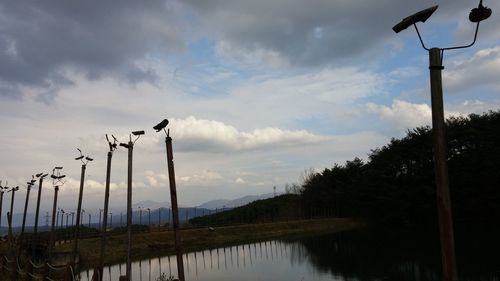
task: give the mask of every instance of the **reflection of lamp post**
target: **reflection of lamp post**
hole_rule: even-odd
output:
[[[425,22],[439,6],[435,6],[421,11],[404,19],[392,28],[397,33],[412,25],[414,26],[420,41],[423,48],[429,52],[432,116],[432,121],[434,140],[434,159],[437,203],[441,240],[441,244],[443,271],[443,281],[457,281],[457,276],[454,243],[452,212],[449,188],[446,148],[442,85],[442,75],[441,73],[444,68],[442,65],[443,55],[445,50],[461,49],[471,47],[476,41],[480,21],[487,19],[491,14],[491,9],[483,6],[480,0],[479,5],[470,12],[469,16],[470,22],[477,22],[474,39],[470,44],[461,46],[441,48],[427,48],[422,39],[416,24],[418,22]]]
[[[167,161],[169,180],[171,200],[171,204],[173,217],[173,223],[176,255],[179,279],[181,281],[185,281],[184,274],[184,270],[182,254],[182,246],[181,237],[179,229],[179,216],[178,212],[177,199],[174,167],[173,158],[172,139],[169,135],[169,130],[168,133],[165,129],[169,122],[166,118],[154,127],[153,128],[158,132],[163,130],[166,134],[165,143],[166,143]]]
[[[127,255],[126,276],[128,281],[131,281],[131,244],[132,222],[132,170],[133,148],[135,143],[139,138],[140,136],[146,133],[143,131],[135,131],[131,133],[137,137],[133,142],[131,137],[133,136],[129,135],[129,143],[120,143],[120,146],[127,148],[128,152],[128,167],[127,190]]]
[[[81,176],[79,194],[78,204],[77,211],[76,215],[77,215],[76,221],[75,238],[73,249],[73,263],[75,262],[76,258],[76,253],[78,249],[78,243],[80,227],[80,222],[81,210],[83,191],[85,176],[86,164],[87,166],[88,162],[93,161],[93,159],[87,156],[85,157],[82,153],[82,152],[78,147],[77,149],[80,153],[79,157],[75,158],[75,160],[79,160],[82,162],[81,171]]]

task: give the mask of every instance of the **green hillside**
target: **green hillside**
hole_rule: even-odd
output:
[[[267,221],[309,217],[356,217],[379,221],[387,221],[399,223],[434,223],[436,219],[436,199],[434,177],[432,139],[431,127],[419,127],[407,132],[406,136],[400,139],[393,139],[385,146],[372,150],[366,163],[357,158],[342,165],[336,164],[318,173],[311,173],[297,190],[297,194],[288,194],[265,200],[261,200],[233,210],[191,220],[193,224],[205,225]],[[447,132],[449,176],[453,211],[455,220],[480,220],[491,221],[500,219],[500,112],[490,112],[486,114],[447,119]]]

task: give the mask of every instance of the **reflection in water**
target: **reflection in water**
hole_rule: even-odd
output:
[[[276,281],[287,280],[334,280],[338,281],[353,280],[365,281],[378,280],[397,281],[401,280],[418,281],[440,281],[441,274],[439,250],[439,243],[433,229],[386,230],[372,229],[354,231],[313,237],[294,241],[275,240],[188,253],[184,255],[185,268],[187,269],[186,280],[214,281],[227,280],[271,280]],[[500,275],[497,254],[500,250],[500,245],[497,239],[499,231],[474,227],[475,233],[458,230],[457,235],[457,258],[460,281],[500,281]],[[155,263],[150,259],[136,262],[132,264],[133,281],[151,280],[155,281],[163,273],[173,277],[178,272],[172,272],[172,268],[177,268],[175,256],[159,257]],[[109,267],[105,280],[116,281],[122,273],[121,264]],[[93,274],[92,269],[80,273],[81,281],[90,281]],[[168,271],[162,271],[168,267]]]

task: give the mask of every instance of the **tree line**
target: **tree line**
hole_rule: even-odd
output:
[[[433,158],[432,129],[427,126],[410,129],[403,138],[393,139],[387,144],[370,152],[367,161],[356,158],[343,164],[337,164],[320,172],[309,172],[300,185],[288,186],[289,194],[265,200],[256,201],[248,205],[218,214],[218,219],[211,218],[212,222],[251,222],[308,217],[328,216],[337,217],[358,217],[378,221],[415,224],[426,223],[435,223],[437,219]],[[500,111],[481,114],[472,114],[466,117],[451,117],[446,122],[446,131],[448,155],[448,165],[453,215],[455,220],[491,221],[500,219]],[[210,223],[209,218],[200,218],[192,223]]]

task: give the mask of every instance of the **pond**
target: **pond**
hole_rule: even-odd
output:
[[[427,281],[436,281],[441,279],[441,272],[438,230],[434,228],[412,228],[404,229],[372,228],[291,240],[273,240],[195,252],[184,254],[184,262],[186,280],[220,281],[225,280],[271,280],[275,281],[328,280],[379,280],[398,281],[402,280]],[[457,260],[460,281],[500,281],[500,246],[498,229],[487,226],[462,226],[457,229],[456,237],[457,245]],[[175,255],[133,262],[132,267],[133,281],[156,281],[161,274],[177,276],[177,268]],[[104,269],[104,280],[115,281],[125,272],[125,264],[119,264]],[[81,280],[88,281],[92,276],[92,270],[81,272]]]

